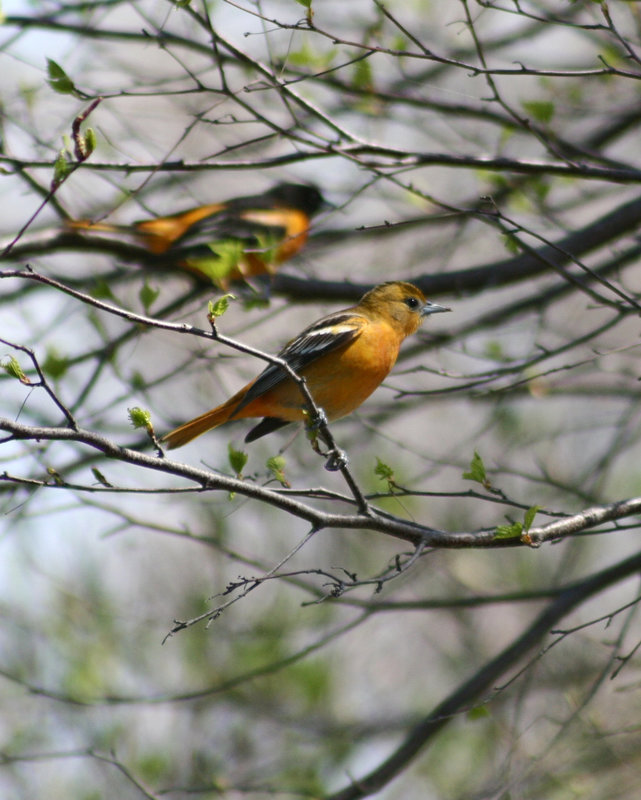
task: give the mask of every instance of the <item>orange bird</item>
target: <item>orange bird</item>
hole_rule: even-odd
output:
[[[344,417],[361,405],[386,377],[396,362],[402,340],[417,331],[426,315],[451,310],[427,301],[422,292],[412,284],[404,282],[388,282],[377,286],[365,294],[357,305],[324,317],[304,330],[281,350],[279,355],[299,376],[304,377],[310,393],[329,421]],[[297,385],[280,366],[271,363],[252,381],[221,405],[175,429],[163,437],[169,448],[179,447],[207,431],[231,420],[256,417],[264,418],[245,437],[245,442],[251,442],[285,425],[305,419],[305,401]]]
[[[123,226],[79,220],[67,222],[67,227],[80,231],[115,233],[134,237],[155,256],[167,255],[182,266],[223,284],[232,280],[245,279],[264,274],[272,275],[281,263],[298,253],[306,243],[312,217],[326,204],[320,192],[314,185],[281,183],[262,194],[235,198],[222,202],[192,208],[174,215],[139,221],[130,226]]]

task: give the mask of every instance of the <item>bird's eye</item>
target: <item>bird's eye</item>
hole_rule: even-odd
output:
[[[419,300],[415,297],[407,297],[405,300],[406,305],[412,310],[416,310],[419,306],[420,305]]]

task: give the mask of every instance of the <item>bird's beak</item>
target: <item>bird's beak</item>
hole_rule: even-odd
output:
[[[448,312],[452,310],[448,307],[446,307],[427,301],[421,310],[421,317],[426,316],[430,314],[442,312]]]

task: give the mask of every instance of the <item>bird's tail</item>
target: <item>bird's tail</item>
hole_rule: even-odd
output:
[[[65,228],[68,230],[94,232],[119,233],[131,233],[131,229],[126,226],[97,222],[95,223],[90,220],[81,220],[65,220]]]
[[[181,447],[202,434],[226,422],[232,417],[242,395],[240,392],[241,397],[235,395],[223,404],[187,422],[166,434],[162,439],[170,449]]]
[[[117,234],[130,240],[133,238],[149,250],[152,254],[161,255],[167,252],[172,246],[177,238],[184,233],[184,225],[177,225],[171,217],[148,220],[130,225],[120,225],[81,219],[77,220],[65,220],[65,226],[67,230],[90,234],[97,233]]]

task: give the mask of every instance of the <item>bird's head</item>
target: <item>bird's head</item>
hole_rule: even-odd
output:
[[[399,281],[393,281],[378,285],[364,295],[359,304],[366,309],[374,316],[380,316],[394,320],[401,328],[405,337],[415,332],[426,317],[431,314],[449,311],[452,309],[437,304],[427,300],[422,291],[411,283]]]

